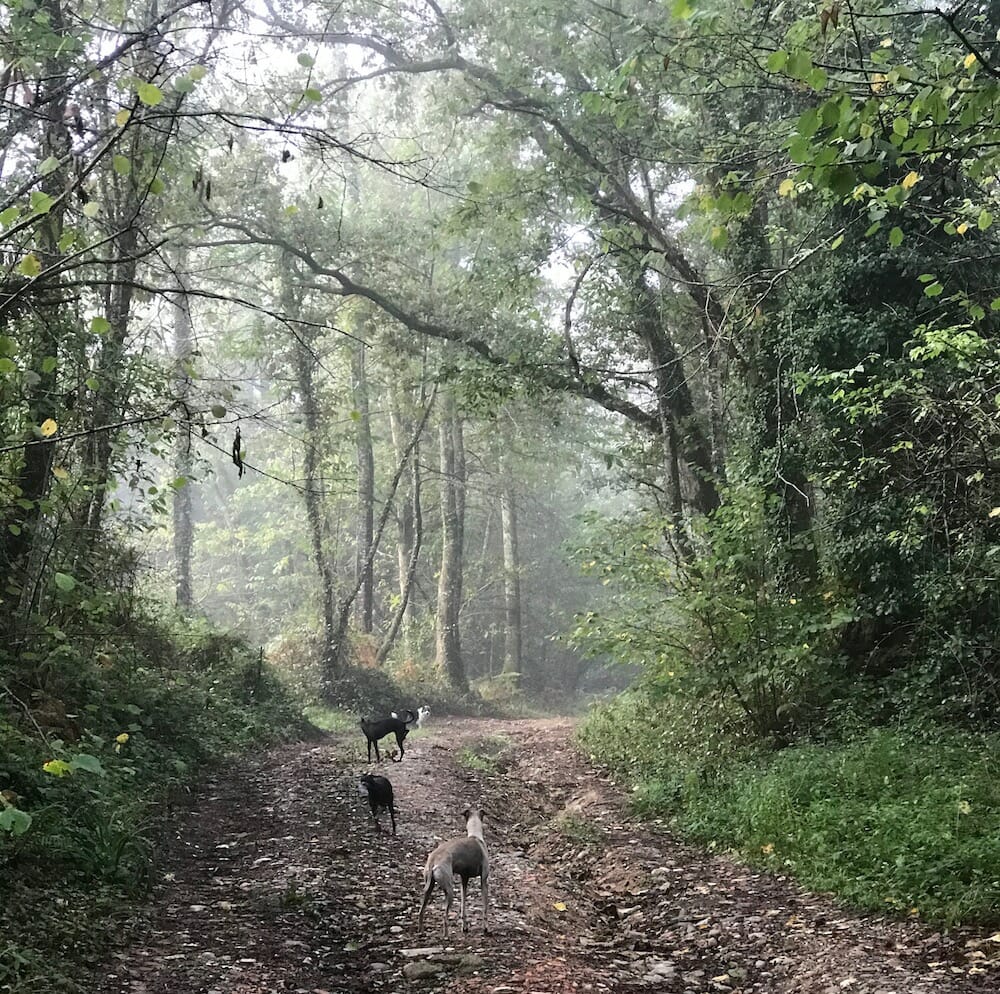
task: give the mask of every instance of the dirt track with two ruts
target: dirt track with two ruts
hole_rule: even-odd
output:
[[[196,788],[189,808],[175,820],[153,897],[133,934],[139,937],[92,978],[99,994],[232,994],[430,991],[495,994],[630,991],[835,994],[951,994],[1000,991],[999,944],[977,930],[937,931],[917,923],[850,914],[828,898],[803,892],[790,882],[677,842],[660,826],[630,816],[626,796],[574,749],[570,720],[437,719],[408,738],[403,762],[384,762],[377,771],[391,778],[396,793],[398,836],[375,835],[366,799],[357,794],[357,775],[370,770],[361,733],[277,749],[239,767],[222,770]],[[443,896],[437,891],[422,935],[415,929],[425,855],[442,839],[462,835],[462,808],[481,802],[491,865],[490,935],[483,935],[477,880],[470,883],[470,933],[462,934],[455,904],[448,941],[440,936]]]

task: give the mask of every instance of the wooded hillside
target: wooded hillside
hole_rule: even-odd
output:
[[[955,885],[930,912],[944,919],[997,914],[995,769],[1000,617],[1000,418],[996,217],[1000,160],[1000,6],[992,0],[930,7],[836,0],[816,6],[724,0],[504,3],[493,0],[243,4],[12,0],[0,13],[0,758],[0,860],[22,867],[62,846],[58,813],[89,796],[96,835],[114,821],[89,777],[159,789],[186,776],[188,765],[295,726],[290,693],[365,710],[409,695],[470,711],[487,699],[557,701],[638,678],[638,691],[591,720],[584,741],[687,830],[770,858],[785,823],[747,828],[760,770],[799,813],[811,802],[787,784],[824,781],[836,797],[853,762],[910,785],[899,801],[933,813],[932,838],[969,836]],[[903,872],[911,850],[894,814],[866,902],[907,909],[953,872],[941,865]],[[141,799],[119,850],[92,872],[142,876]],[[90,844],[85,836],[58,853],[70,865]],[[816,815],[835,838],[840,815]]]

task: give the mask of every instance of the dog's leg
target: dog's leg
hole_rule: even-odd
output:
[[[380,752],[379,753],[378,739],[374,740],[374,745],[376,757],[376,763],[379,764],[381,763]]]
[[[469,878],[465,876],[461,876],[461,906],[462,928],[463,933],[467,933],[469,930],[467,912],[467,891]]]
[[[405,729],[402,733],[398,732],[396,734],[396,739],[400,752],[400,757],[398,761],[401,762],[404,754],[404,750],[403,741],[407,735]]]
[[[435,883],[433,873],[430,873],[425,870],[424,881],[424,892],[418,918],[418,930],[422,932],[423,926],[424,912],[431,898]]]
[[[443,923],[443,935],[447,938],[448,932],[449,918],[450,910],[453,904],[454,894],[453,875],[449,872],[447,876],[439,883],[445,892],[446,900]]]
[[[483,913],[483,935],[489,934],[488,923],[488,873],[484,873],[481,878],[481,886]]]
[[[395,837],[396,835],[396,824],[394,815],[394,811],[393,802],[390,800],[389,811],[392,828],[392,836]]]

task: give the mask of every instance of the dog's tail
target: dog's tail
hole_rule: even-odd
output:
[[[418,725],[420,720],[420,717],[418,713],[411,709],[406,709],[402,714],[403,720],[407,726]]]

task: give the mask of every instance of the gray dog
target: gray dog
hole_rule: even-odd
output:
[[[488,897],[489,857],[483,837],[482,812],[479,808],[470,807],[463,812],[466,822],[467,837],[442,842],[429,854],[424,871],[424,892],[417,925],[422,931],[424,914],[436,884],[445,892],[446,900],[443,923],[443,934],[447,936],[449,914],[454,895],[453,877],[457,874],[461,880],[461,908],[463,932],[469,932],[466,898],[468,882],[471,877],[480,877],[483,908],[483,933],[488,934],[487,919]]]

